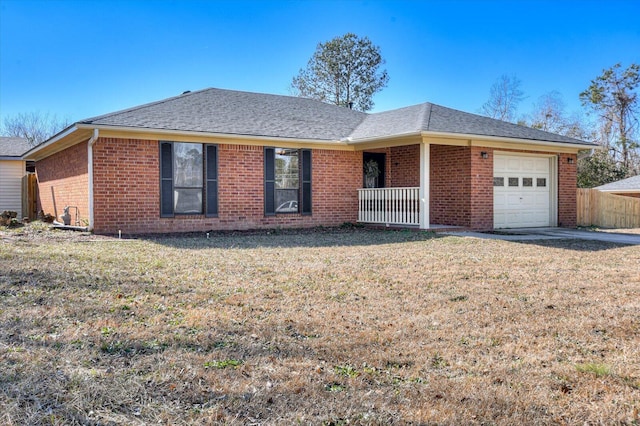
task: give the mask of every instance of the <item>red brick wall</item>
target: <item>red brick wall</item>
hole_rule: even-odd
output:
[[[493,208],[494,204],[493,185],[493,150],[488,148],[480,147],[471,147],[469,152],[471,165],[470,170],[470,184],[471,188],[470,193],[471,198],[470,203],[470,207],[472,212],[469,227],[475,230],[488,230],[493,229]],[[486,159],[482,158],[481,152],[486,152],[488,156]]]
[[[117,233],[119,229],[125,232],[150,232],[156,228],[155,219],[159,218],[159,146],[157,141],[151,141],[131,139],[99,138],[93,147],[94,167],[94,232],[99,233]]]
[[[86,142],[78,144],[51,156],[36,163],[36,172],[38,184],[38,210],[56,216],[56,220],[62,222],[61,216],[65,206],[77,206],[82,227],[88,223],[88,177],[87,146]],[[75,221],[75,210],[71,210],[72,221]]]
[[[577,158],[576,154],[560,154],[558,157],[558,226],[563,227],[572,228],[576,227],[577,221]],[[573,159],[570,165],[567,159]]]
[[[357,220],[357,189],[362,187],[362,152],[312,150],[312,216],[286,214],[264,217],[263,147],[219,145],[219,218],[207,218],[201,215],[159,218],[159,149],[157,141],[126,139],[100,138],[94,146],[94,207],[95,229],[96,233],[117,233],[118,229],[126,233],[171,232],[289,227],[332,226]],[[486,148],[431,145],[430,221],[436,224],[464,226],[476,229],[489,229],[493,227],[493,149]],[[79,206],[81,218],[88,222],[88,180],[86,143],[81,143],[36,163],[40,208],[47,213],[61,215],[65,205]],[[573,227],[576,223],[576,155],[563,154],[558,156],[558,226]],[[419,186],[419,145],[387,148],[387,186]],[[480,151],[488,152],[489,159],[481,159]],[[568,158],[573,158],[573,163],[569,165]]]
[[[177,216],[173,218],[160,218],[159,207],[159,150],[157,141],[102,138],[94,145],[95,170],[94,174],[95,214],[95,233],[145,233],[251,229],[275,227],[292,227],[333,226],[348,222],[355,222],[357,218],[357,189],[362,185],[362,153],[325,150],[312,150],[312,215],[284,214],[268,217],[264,217],[263,147],[250,146],[219,145],[218,191],[219,195],[219,218],[207,218],[202,215]]]
[[[430,223],[435,224],[462,226],[469,227],[471,222],[470,197],[471,186],[470,173],[471,167],[470,148],[457,146],[435,145],[430,145]]]
[[[388,164],[388,172],[389,178],[387,187],[416,187],[420,186],[420,144],[395,147],[390,148],[390,152]]]
[[[321,225],[339,225],[346,222],[356,222],[358,213],[358,200],[357,189],[362,188],[363,171],[362,152],[357,152],[322,150],[313,150],[312,157],[312,193],[314,224]]]

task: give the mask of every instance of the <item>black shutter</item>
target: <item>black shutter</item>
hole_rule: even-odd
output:
[[[312,151],[307,149],[301,150],[302,158],[302,172],[301,201],[302,199],[301,206],[302,206],[301,213],[304,215],[310,215],[312,212],[311,181],[312,172],[311,167],[311,155]]]
[[[173,172],[172,149],[172,144],[168,142],[161,142],[160,147],[160,217],[173,217],[174,215],[173,207],[174,203],[173,198]]]
[[[265,215],[275,215],[275,148],[264,148],[264,201]]]
[[[218,216],[218,151],[216,145],[205,145],[206,167],[206,185],[205,189],[206,193],[206,216],[214,217]]]

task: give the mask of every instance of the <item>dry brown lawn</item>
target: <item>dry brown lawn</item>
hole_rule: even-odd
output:
[[[0,232],[0,425],[41,424],[134,425],[151,424],[416,424],[640,424],[640,247],[571,240],[522,243],[427,234],[418,232],[348,229],[285,232],[196,235],[128,240],[46,230],[38,225]]]

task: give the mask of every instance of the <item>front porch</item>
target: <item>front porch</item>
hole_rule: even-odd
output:
[[[408,144],[381,148],[371,148],[363,150],[363,189],[357,189],[358,207],[357,223],[379,226],[411,228],[425,230],[493,229],[493,198],[492,189],[493,171],[492,150],[468,146],[453,146],[425,143]],[[376,171],[372,179],[369,173],[370,168]],[[371,168],[372,161],[377,163]]]
[[[370,188],[358,189],[358,222],[363,223],[390,225],[420,226],[420,212],[419,187],[405,187],[403,188]]]
[[[436,232],[458,230],[456,231],[467,229],[460,226],[429,223],[421,227],[420,218],[420,187],[403,187],[401,188],[368,188],[358,189],[358,223],[389,227],[426,230]]]

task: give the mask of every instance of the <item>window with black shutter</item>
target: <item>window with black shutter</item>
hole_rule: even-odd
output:
[[[304,215],[311,215],[312,211],[311,182],[312,171],[311,170],[311,150],[305,150],[307,149],[301,151],[302,156],[301,173],[302,177],[301,194],[301,200],[302,198],[301,207],[301,213]]]
[[[218,213],[218,156],[217,152],[218,148],[216,145],[206,145],[205,153],[206,161],[206,184],[205,188],[206,198],[206,215],[210,217],[216,217]]]
[[[216,216],[218,212],[217,185],[217,145],[162,141],[160,145],[160,209],[161,217],[172,217],[176,215],[199,215],[204,213],[208,216]]]
[[[303,150],[287,148],[279,148],[267,147],[264,151],[264,183],[265,205],[265,215],[293,213],[311,214],[312,205],[311,194],[311,150]]]

